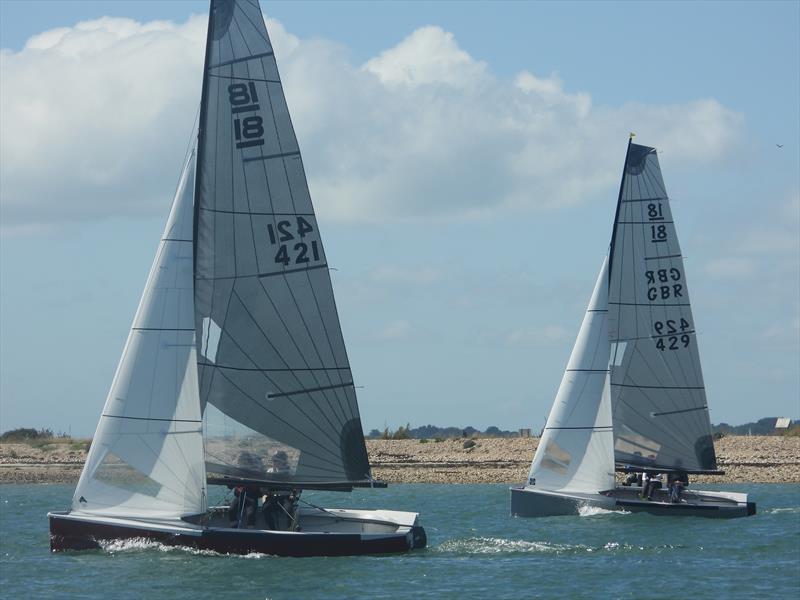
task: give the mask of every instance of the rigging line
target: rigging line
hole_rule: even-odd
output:
[[[214,64],[209,66],[208,70],[219,68],[225,66],[233,65],[241,62],[245,62],[258,59],[269,56],[275,54],[271,51],[261,53],[244,57],[233,59]]]
[[[302,367],[270,368],[258,368],[260,367],[251,368],[228,366],[210,362],[198,362],[198,365],[230,370],[256,372],[254,371],[277,372],[310,371],[320,370],[319,371],[331,370],[335,371],[342,370],[349,370],[349,367],[310,367],[306,368]]]
[[[321,444],[314,438],[303,432],[259,402],[248,393],[241,388],[232,380],[226,376],[223,372],[219,372],[221,376],[229,382],[232,386],[257,407],[276,419],[301,436],[338,460],[336,461],[325,458],[314,453],[307,449],[297,448],[302,452],[306,453],[313,458],[325,463],[329,464],[337,470],[341,468],[340,461],[340,457],[334,452]]]
[[[147,417],[135,417],[120,415],[114,415],[103,413],[102,412],[101,417],[121,419],[130,420],[147,421],[170,422],[193,423],[202,423],[202,420],[176,419],[155,418]]]
[[[289,339],[306,366],[310,368],[309,362],[292,333],[282,314],[278,309],[264,284],[263,280],[259,279],[259,283],[264,294],[270,303],[284,328]],[[314,349],[321,364],[324,362],[317,348],[313,337],[295,297],[288,282],[284,279],[298,314]],[[326,394],[322,394],[328,406],[338,421],[338,428],[340,431],[346,421],[346,419],[337,414]],[[316,373],[311,371],[315,382],[320,385],[321,381],[317,377]],[[325,415],[326,419],[333,429],[337,429],[324,412],[320,411]],[[301,386],[303,385],[299,378],[295,375],[296,379]],[[332,383],[329,374],[327,375],[328,383]],[[286,360],[278,353],[287,366]],[[316,406],[316,401],[313,400]]]
[[[272,349],[285,365],[288,366],[283,356],[272,343],[270,339],[262,328],[260,323],[253,316],[245,305],[238,293],[234,290],[231,297],[235,295],[245,312],[256,326]],[[309,422],[315,425],[334,445],[334,447],[338,445],[334,439],[312,419],[308,415],[297,402],[289,398],[293,406],[307,418]],[[325,412],[321,410],[315,399],[311,396],[311,401],[317,409],[325,418],[333,431],[337,429],[330,420]],[[279,391],[283,392],[284,390],[262,371],[261,374],[270,384],[274,385]],[[234,342],[243,354],[255,365],[257,364],[242,347],[238,345],[234,339]],[[296,374],[292,374],[300,386],[302,382]],[[273,309],[277,310],[270,299]],[[282,321],[282,317],[278,314],[279,317]],[[340,429],[342,425],[340,422]]]

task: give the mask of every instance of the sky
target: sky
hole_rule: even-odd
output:
[[[767,416],[800,416],[800,3],[452,2],[262,2],[321,228],[355,382],[365,431],[407,424],[541,429],[560,381],[608,243],[628,135],[657,148],[684,256],[712,422],[742,423]],[[207,11],[205,1],[0,1],[0,430],[31,426],[90,436],[99,417],[167,215],[198,109]]]

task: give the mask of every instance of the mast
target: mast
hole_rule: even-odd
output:
[[[616,224],[619,218],[625,177],[632,140],[635,135],[632,131],[629,136],[628,144],[626,148],[626,154],[622,172],[618,196],[618,199],[615,212],[614,223]],[[617,229],[615,225],[612,229],[612,236],[610,244],[609,253],[608,281],[611,282],[611,268],[613,261]]]

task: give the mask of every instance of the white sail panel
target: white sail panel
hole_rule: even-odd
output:
[[[73,510],[95,514],[175,518],[204,511],[205,477],[194,334],[192,228],[195,157],[193,152],[184,169],[167,224],[114,379],[82,474],[73,499]]]
[[[611,388],[617,462],[633,465],[688,470],[713,470],[716,466],[710,423],[685,270],[670,206],[655,149],[630,143],[624,171],[612,241],[609,286],[609,327],[612,346]]]
[[[608,261],[604,260],[584,319],[530,469],[528,486],[554,491],[596,493],[614,488],[614,455],[608,377],[609,344],[606,313],[607,299]]]

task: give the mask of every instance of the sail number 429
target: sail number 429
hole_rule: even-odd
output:
[[[314,232],[313,226],[303,217],[297,216],[294,223],[289,220],[278,221],[275,225],[267,223],[267,230],[271,244],[278,247],[274,258],[274,262],[287,267],[290,263],[302,264],[320,260],[318,240],[303,240],[306,236]]]
[[[689,347],[691,339],[688,331],[692,328],[689,322],[683,318],[678,321],[671,319],[664,321],[654,321],[653,327],[658,337],[655,345],[660,351],[673,350]]]

